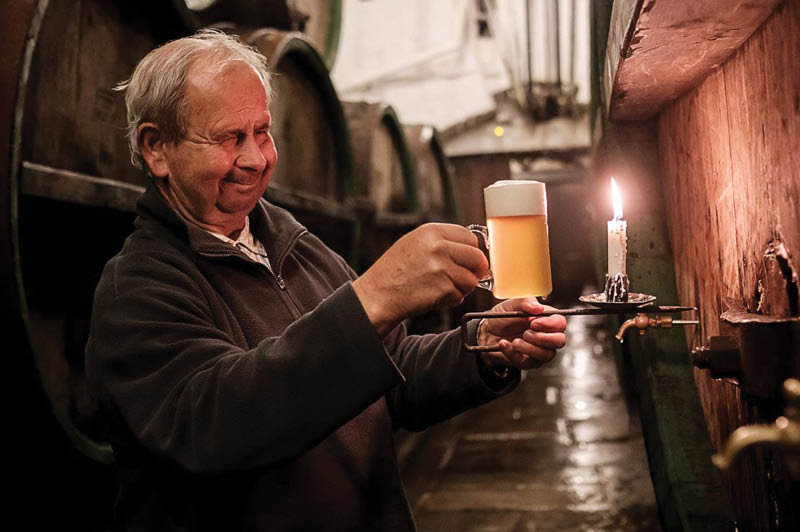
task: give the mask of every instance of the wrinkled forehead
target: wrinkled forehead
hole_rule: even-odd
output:
[[[186,85],[186,102],[190,116],[197,118],[195,113],[200,112],[204,114],[221,112],[226,108],[231,108],[239,106],[245,103],[255,103],[267,108],[269,104],[269,97],[263,81],[256,71],[249,65],[241,61],[234,61],[221,68],[219,64],[199,63],[194,64],[187,70]]]
[[[194,85],[196,89],[202,89],[210,84],[217,83],[230,84],[235,80],[240,80],[251,75],[257,79],[265,92],[269,92],[266,80],[262,77],[262,73],[241,58],[227,56],[209,51],[198,53],[188,66],[186,72],[186,87]]]

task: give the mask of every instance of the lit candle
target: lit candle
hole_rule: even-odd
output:
[[[607,222],[608,242],[608,275],[612,278],[619,273],[626,274],[627,234],[626,236],[627,223],[622,220],[622,206],[620,192],[612,176],[611,181],[612,200],[613,204],[614,216],[613,220]]]

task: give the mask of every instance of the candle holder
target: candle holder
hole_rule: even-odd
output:
[[[618,273],[613,276],[606,274],[605,277],[605,288],[604,293],[606,302],[613,302],[618,303],[623,302],[627,302],[629,298],[629,294],[630,282],[628,276],[624,273]]]
[[[634,293],[626,293],[626,297],[624,301],[619,301],[609,300],[606,293],[597,293],[580,296],[579,300],[583,302],[599,308],[608,309],[618,311],[629,310],[647,306],[652,304],[656,299],[656,297],[648,294]]]

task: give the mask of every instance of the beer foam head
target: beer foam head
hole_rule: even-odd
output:
[[[487,218],[507,216],[540,215],[547,215],[545,184],[541,182],[529,180],[502,180],[496,182],[488,187],[484,188],[484,195]]]

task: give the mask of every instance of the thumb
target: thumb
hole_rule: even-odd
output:
[[[532,314],[539,314],[545,309],[544,305],[540,304],[535,297],[520,299],[519,309]]]
[[[495,306],[492,310],[502,312],[522,310],[531,314],[537,314],[543,311],[544,307],[543,305],[539,304],[538,300],[534,297],[528,297],[526,298],[517,298],[505,300]]]

